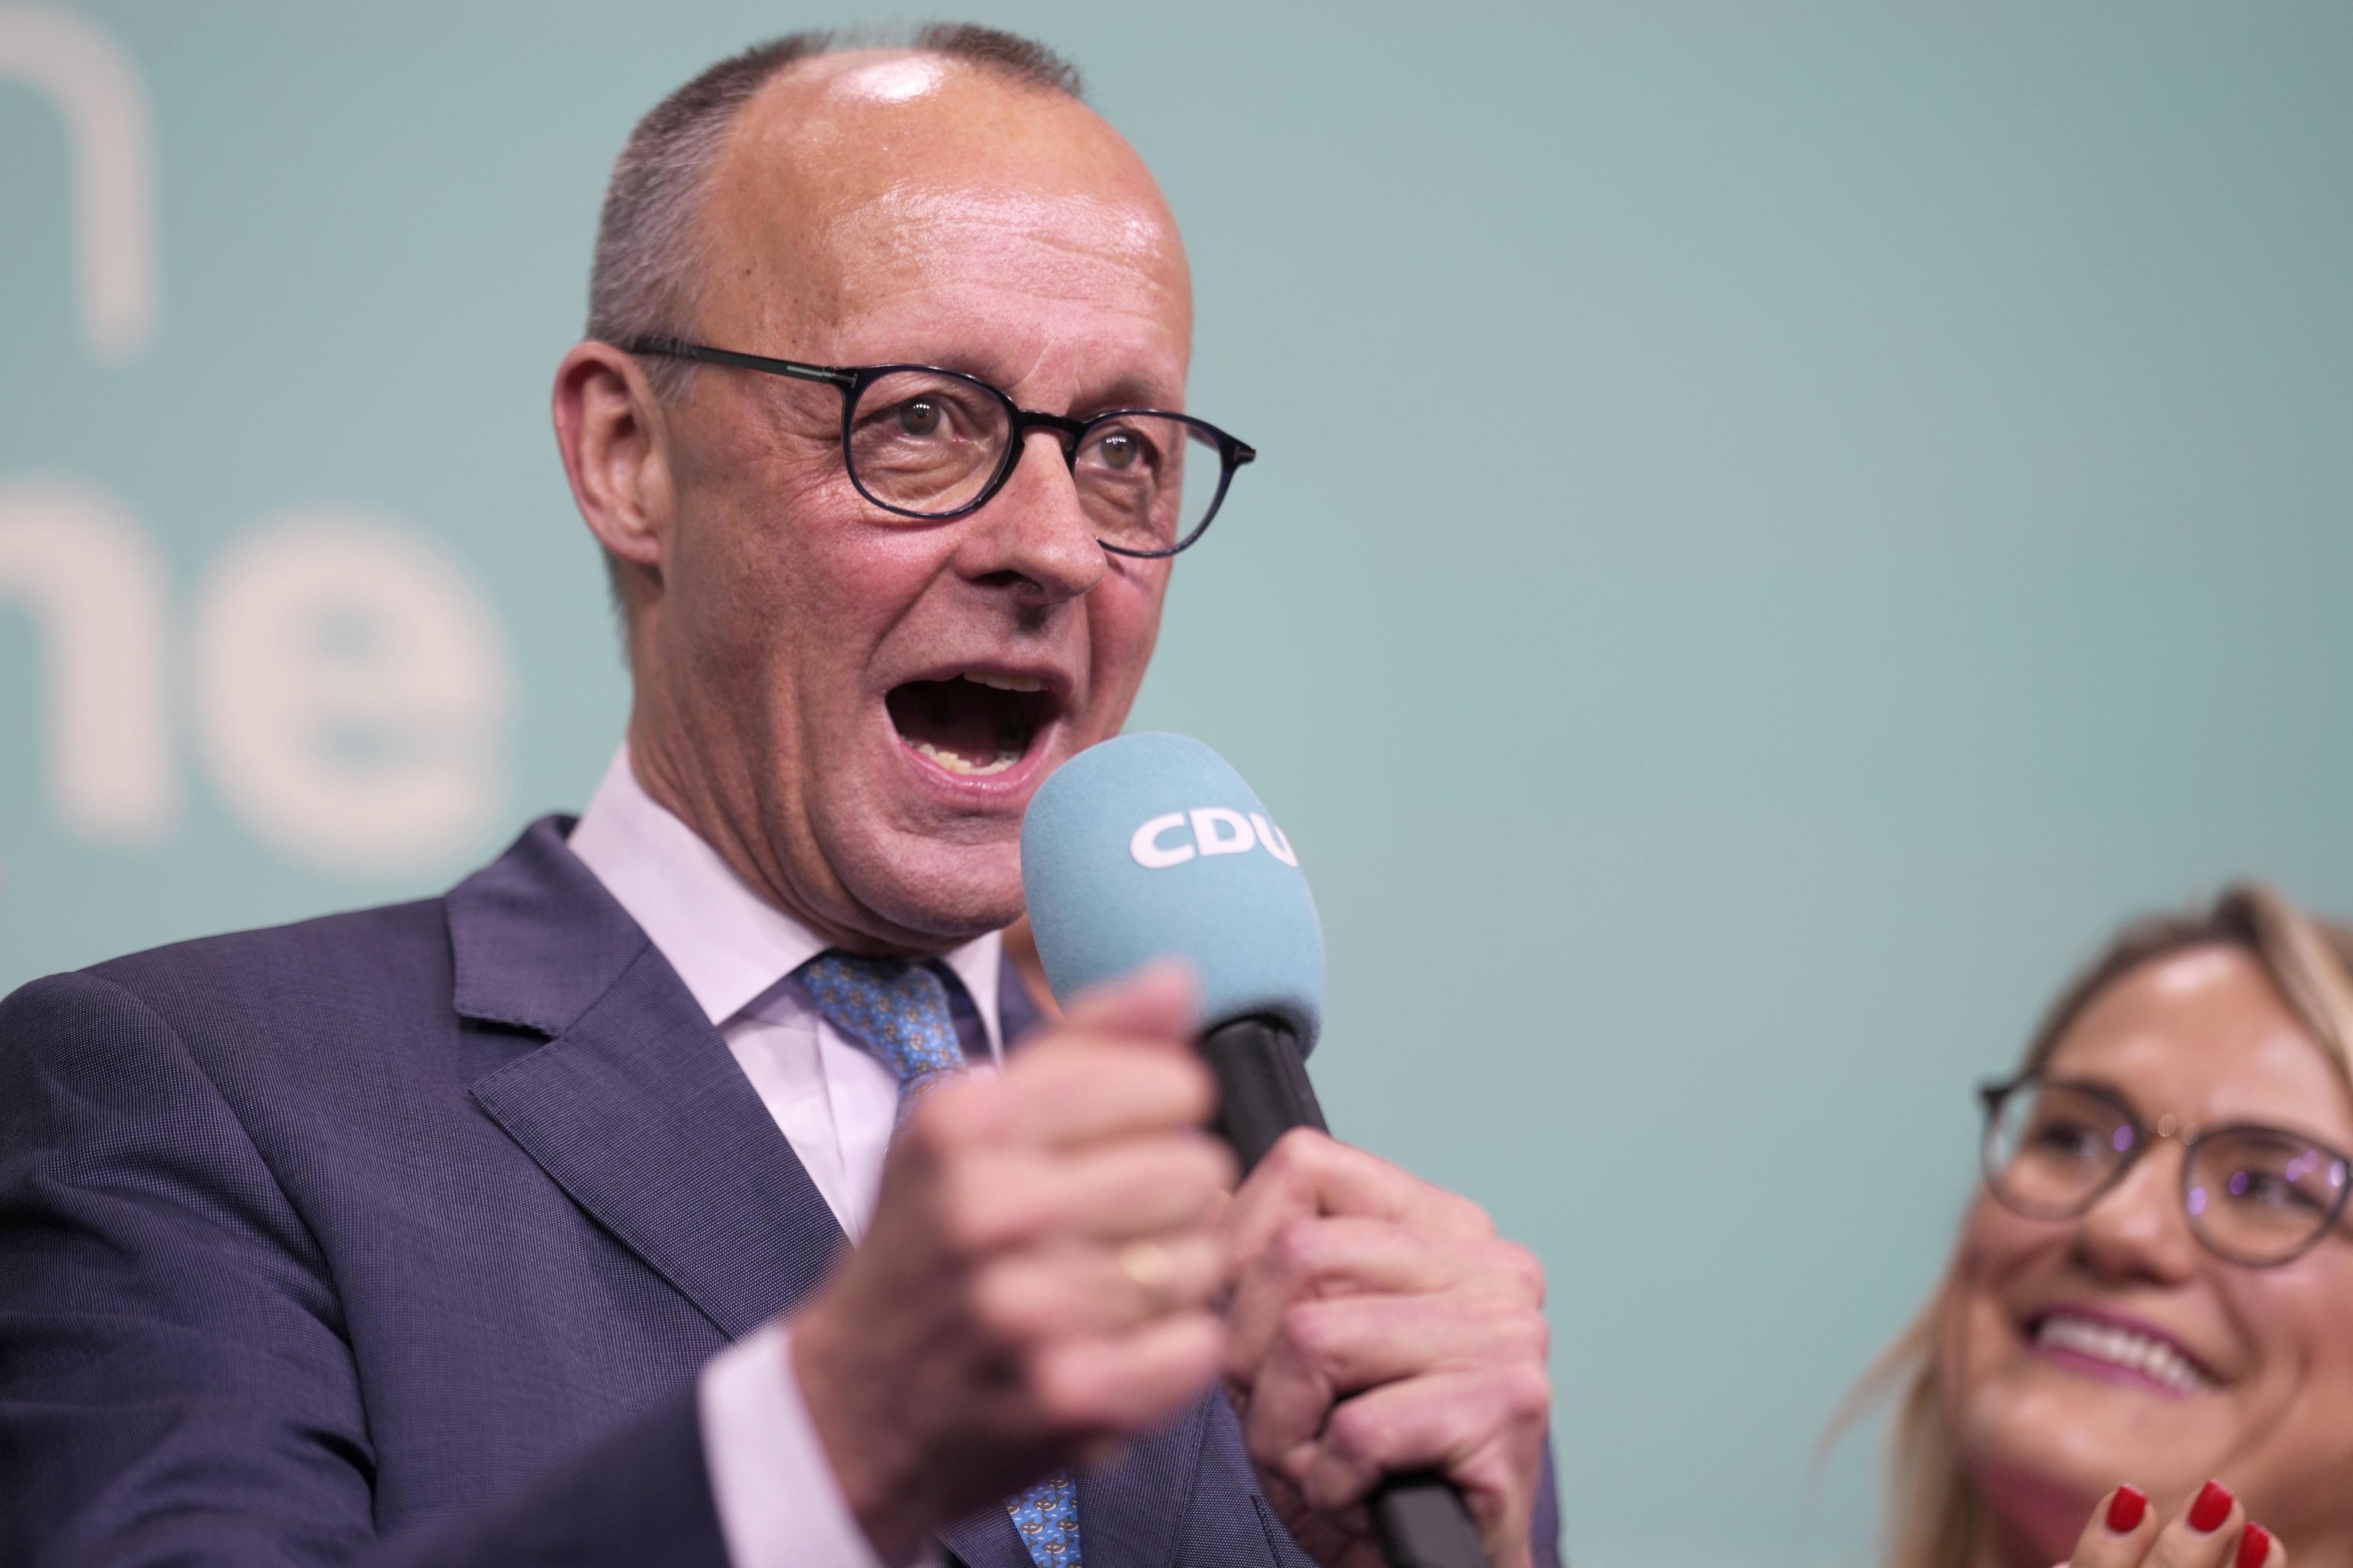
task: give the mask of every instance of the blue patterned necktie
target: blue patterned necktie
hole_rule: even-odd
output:
[[[896,1122],[901,1125],[922,1097],[964,1069],[965,1061],[948,988],[962,986],[944,965],[860,957],[831,949],[807,962],[797,973],[804,989],[827,1022],[839,1033],[891,1067],[901,1082]],[[1041,1568],[1082,1568],[1075,1488],[1068,1473],[1057,1473],[1007,1501],[1007,1508],[1034,1562]]]

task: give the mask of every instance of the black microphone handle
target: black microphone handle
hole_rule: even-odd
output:
[[[1217,1128],[1235,1150],[1246,1172],[1254,1168],[1282,1134],[1298,1126],[1328,1130],[1305,1071],[1294,1032],[1275,1019],[1252,1016],[1221,1025],[1204,1034],[1198,1049],[1218,1080],[1220,1103]],[[1390,1568],[1490,1568],[1478,1534],[1460,1491],[1434,1471],[1387,1477],[1376,1489],[1369,1504],[1370,1514]]]

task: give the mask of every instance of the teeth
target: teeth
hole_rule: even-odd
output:
[[[1031,693],[1045,690],[1046,683],[1042,679],[1018,675],[982,672],[966,672],[961,676],[963,680],[994,689],[1022,693]]]
[[[2209,1392],[2213,1386],[2210,1380],[2170,1345],[2151,1337],[2108,1325],[2063,1315],[2054,1315],[2042,1321],[2035,1333],[2035,1343],[2062,1350],[2137,1372],[2173,1392],[2192,1395]]]
[[[983,764],[976,764],[956,752],[943,750],[925,741],[915,745],[913,749],[949,772],[964,776],[985,777],[1001,773],[1019,760],[1023,754],[1022,749],[1001,747],[991,760]]]

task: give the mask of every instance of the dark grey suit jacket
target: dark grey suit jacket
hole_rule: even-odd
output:
[[[563,842],[569,822],[550,817],[443,898],[171,947],[32,983],[0,1003],[0,1564],[724,1563],[696,1416],[695,1376],[711,1354],[815,1289],[845,1247],[838,1224],[720,1037],[662,956]],[[1261,1497],[1224,1399],[1212,1395],[1078,1487],[1089,1568],[1304,1564]],[[1001,1508],[943,1533],[971,1568],[1029,1568],[1025,1551]],[[1011,977],[1002,991],[1008,1040],[1035,1018]],[[1537,1537],[1546,1563],[1556,1533],[1548,1482]]]

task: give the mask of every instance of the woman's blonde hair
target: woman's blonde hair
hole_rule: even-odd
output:
[[[2130,970],[2189,948],[2221,945],[2246,951],[2258,961],[2289,1007],[2353,1086],[2353,928],[2306,913],[2267,885],[2246,882],[2230,886],[2204,911],[2148,917],[2130,924],[2061,992],[2043,1018],[2023,1057],[2022,1071],[2042,1066],[2094,1000]],[[1832,1438],[1865,1409],[1892,1395],[1886,1568],[1968,1568],[1979,1527],[1980,1503],[1962,1469],[1936,1374],[1936,1351],[1946,1290],[1942,1281],[1928,1305],[1866,1372],[1831,1423]]]

